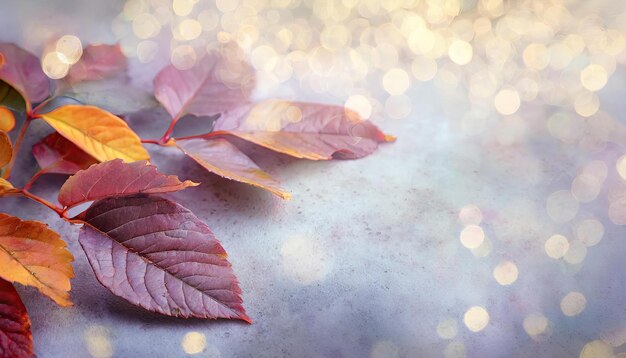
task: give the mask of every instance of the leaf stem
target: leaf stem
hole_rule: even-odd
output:
[[[41,169],[32,176],[30,180],[26,183],[23,189],[24,190],[30,190],[30,189],[38,179],[40,176],[47,173],[47,170],[43,169]]]
[[[196,135],[180,137],[175,138],[176,141],[184,140],[200,138],[210,138],[218,136],[230,134],[229,133],[228,131],[215,131],[213,132],[212,132]]]
[[[64,212],[63,208],[61,208],[46,200],[38,196],[31,193],[26,189],[20,189],[20,193],[24,196],[49,208],[54,211],[62,218],[64,218]]]
[[[14,164],[24,137],[32,119],[31,113],[27,113],[27,117],[24,123],[21,127],[15,144],[13,150],[13,154],[10,162],[4,175],[4,179],[9,179]]]
[[[160,140],[161,143],[164,144],[168,142],[170,138],[175,126],[177,123],[179,119],[178,115],[177,117],[173,118],[170,124],[170,125]]]

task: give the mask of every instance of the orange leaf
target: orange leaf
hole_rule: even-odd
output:
[[[2,107],[0,107],[0,131],[10,132],[15,126],[15,118],[12,111],[6,108]]]
[[[6,180],[2,178],[0,178],[0,197],[4,196],[8,196],[12,194],[19,194],[20,192],[18,189],[14,188],[12,184]]]
[[[149,155],[142,145],[140,139],[124,121],[118,117],[97,107],[74,105],[67,105],[58,108],[48,113],[39,115],[43,119],[61,134],[91,156],[102,162],[118,158],[128,162],[151,159]]]
[[[267,173],[263,171],[247,156],[231,143],[224,139],[213,139],[209,140],[201,139],[190,139],[177,142],[178,146],[183,152],[207,170],[229,179],[253,185],[267,190],[284,199],[290,199],[291,195],[280,187],[278,182]]]
[[[214,131],[223,131],[264,147],[299,158],[315,160],[327,160],[335,158],[346,159],[355,159],[369,155],[377,149],[379,143],[396,140],[393,136],[386,135],[370,122],[362,119],[357,113],[341,106],[296,102],[281,100],[268,100],[255,105],[249,104],[225,113],[217,120]]]
[[[67,250],[65,242],[60,239],[60,235],[49,229],[46,224],[34,221],[23,221],[18,218],[0,213],[0,278],[13,282],[35,287],[43,294],[49,297],[61,306],[70,306],[69,293],[71,288],[70,278],[74,277],[73,270],[70,264],[73,259],[72,254]]]
[[[12,159],[13,151],[10,139],[5,131],[0,131],[0,169],[9,163]]]

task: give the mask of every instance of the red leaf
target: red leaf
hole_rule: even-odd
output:
[[[263,171],[247,156],[231,143],[224,139],[191,139],[177,142],[178,147],[191,158],[207,170],[226,178],[260,187],[267,190],[284,199],[290,199],[292,195],[280,188],[279,182]]]
[[[30,328],[31,324],[26,309],[19,296],[12,284],[4,280],[0,279],[0,357],[13,358],[19,358],[34,357],[32,336]]]
[[[243,55],[239,49],[232,46],[212,50],[191,69],[181,70],[171,65],[163,69],[154,80],[154,86],[155,96],[173,118],[180,118],[187,114],[193,114],[199,116],[213,115],[235,107],[240,103],[248,100],[255,85],[255,80],[253,68],[243,60]]]
[[[43,172],[48,173],[66,174],[71,175],[94,164],[99,162],[71,142],[56,132],[54,132],[33,146],[32,152],[38,164]]]
[[[40,63],[37,57],[11,43],[0,43],[0,52],[3,56],[5,60],[4,66],[0,67],[0,79],[8,83],[22,95],[26,102],[27,110],[31,110],[31,104],[43,101],[49,94],[49,80],[42,70]]]
[[[158,172],[156,167],[144,161],[125,163],[120,159],[90,166],[87,170],[81,170],[67,180],[59,191],[59,203],[66,207],[71,207],[85,202],[102,199],[107,197],[140,194],[154,194],[178,191],[199,184],[189,181],[181,182],[175,175],[168,176]]]
[[[379,143],[396,140],[393,136],[386,135],[370,122],[361,119],[359,115],[353,111],[340,106],[286,101],[282,100],[270,100],[253,105],[242,106],[223,115],[217,120],[214,130],[227,132],[243,139],[282,153],[288,154],[295,157],[316,160],[326,160],[335,158],[346,159],[354,159],[363,157],[370,154],[376,150]]]
[[[164,198],[148,196],[109,198],[97,202],[87,210],[85,217],[87,224],[81,229],[79,240],[99,281],[116,295],[148,310],[171,316],[183,317],[240,319],[251,323],[242,305],[241,291],[224,249],[207,226],[187,209]]]
[[[66,78],[67,82],[74,83],[84,81],[98,80],[108,78],[122,73],[126,70],[127,64],[126,58],[122,52],[119,44],[114,45],[101,44],[97,45],[90,45],[84,48],[82,57],[76,64],[72,66],[68,76]]]

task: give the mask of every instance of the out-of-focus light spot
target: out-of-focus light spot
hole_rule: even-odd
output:
[[[546,208],[549,217],[557,223],[564,223],[570,221],[577,215],[579,207],[579,203],[569,190],[561,190],[553,193],[547,198]]]
[[[575,316],[581,313],[585,308],[587,302],[585,297],[582,293],[578,292],[570,292],[561,300],[560,305],[562,312],[567,316]]]
[[[504,115],[510,115],[516,113],[520,106],[520,98],[518,92],[514,89],[503,89],[496,95],[494,99],[494,103],[496,110],[500,113]]]
[[[197,1],[198,0],[173,0],[172,4],[172,8],[175,14],[182,17],[182,16],[186,16],[190,14],[193,9],[194,5]]]
[[[622,179],[626,180],[626,155],[623,155],[617,160],[616,164],[616,168],[619,174]]]
[[[269,46],[263,45],[255,48],[252,52],[250,60],[252,64],[256,69],[261,70],[267,72],[271,72],[275,67],[278,63],[278,58],[277,54],[273,48]]]
[[[372,111],[372,105],[369,99],[362,95],[352,95],[347,99],[345,103],[345,107],[355,111],[364,119],[370,118]]]
[[[475,306],[470,308],[465,312],[464,317],[464,322],[468,329],[473,332],[478,332],[483,330],[488,324],[490,319],[489,314],[485,308],[479,306]]]
[[[198,15],[197,19],[200,23],[204,31],[210,31],[215,29],[220,22],[220,18],[218,14],[214,11],[208,10],[202,10]]]
[[[157,19],[152,14],[148,13],[142,13],[135,17],[132,23],[133,32],[138,38],[143,39],[148,39],[156,36],[160,33],[161,25]]]
[[[480,226],[474,225],[469,225],[463,229],[460,234],[460,240],[463,246],[467,248],[472,249],[479,247],[485,239],[485,235],[483,230]]]
[[[109,329],[103,326],[89,326],[85,331],[84,337],[86,344],[87,349],[90,355],[95,358],[107,358],[112,357],[114,352],[113,347],[110,341],[110,333]]]
[[[176,68],[180,70],[184,70],[192,68],[195,64],[197,60],[197,55],[193,47],[189,45],[180,45],[175,48],[172,52],[171,57],[171,62]]]
[[[614,358],[613,352],[613,348],[611,346],[600,340],[595,340],[585,344],[580,353],[580,358]]]
[[[587,90],[592,91],[598,91],[603,88],[606,84],[608,80],[608,75],[606,70],[602,66],[595,64],[589,64],[586,68],[582,70],[580,76],[580,80],[582,84]]]
[[[609,219],[616,225],[626,225],[626,198],[621,198],[611,202],[609,207],[608,214]]]
[[[389,341],[380,341],[375,344],[372,348],[370,354],[370,358],[397,358],[400,356],[399,349],[393,342]]]
[[[547,123],[549,133],[554,137],[566,143],[576,143],[584,134],[584,124],[579,116],[569,114],[563,111],[559,111],[550,116]]]
[[[452,41],[448,49],[448,55],[453,62],[459,65],[463,65],[467,64],[472,60],[473,54],[473,49],[471,44],[465,41],[456,39]]]
[[[309,238],[301,237],[295,237],[286,241],[282,246],[280,250],[282,258],[282,265],[285,271],[295,280],[303,285],[307,285],[324,280],[330,271],[330,266],[329,257],[325,250]]]
[[[239,0],[216,0],[215,3],[217,8],[222,12],[227,12],[235,10],[238,6],[239,4]]]
[[[509,261],[504,261],[496,266],[493,271],[493,276],[497,282],[501,285],[509,285],[513,283],[517,280],[518,276],[518,268],[513,262]]]
[[[320,41],[321,45],[329,49],[338,50],[344,48],[348,43],[350,39],[350,33],[346,27],[341,25],[331,25],[324,28],[320,35]]]
[[[481,210],[475,205],[470,204],[465,206],[460,210],[459,215],[459,219],[462,224],[466,225],[478,225],[483,221],[483,216]]]
[[[449,343],[444,350],[444,358],[464,358],[467,356],[465,344],[462,342],[458,341],[454,341],[454,342]]]
[[[571,190],[573,195],[581,202],[586,203],[595,200],[599,193],[601,189],[601,184],[596,177],[590,175],[582,174],[577,176],[572,183]]]
[[[594,219],[589,219],[581,222],[576,226],[575,231],[577,238],[584,244],[588,247],[594,246],[598,244],[601,240],[604,234],[604,228],[603,224],[599,221]]]
[[[541,70],[547,67],[550,62],[550,54],[547,48],[543,44],[539,44],[533,43],[526,47],[523,53],[523,60],[527,67],[537,70]]]
[[[529,336],[534,337],[540,335],[544,333],[548,327],[549,322],[547,318],[540,314],[530,314],[524,319],[523,323],[523,327],[526,332]]]
[[[70,66],[65,59],[63,55],[55,51],[47,53],[42,59],[41,66],[43,71],[49,78],[54,79],[60,79],[64,77],[68,74]]]
[[[593,93],[589,92],[583,92],[576,96],[574,103],[575,112],[584,117],[589,117],[595,114],[599,110],[600,106],[599,98]]]
[[[599,335],[603,342],[607,343],[613,347],[620,347],[626,343],[626,326],[620,325],[622,326],[617,327],[613,329],[605,330]],[[626,353],[622,353],[625,355],[621,357],[618,355],[613,358],[626,358]]]
[[[437,326],[436,331],[440,338],[445,339],[452,339],[456,337],[457,333],[457,324],[456,320],[450,318],[440,322]]]
[[[411,99],[405,95],[396,95],[388,97],[385,103],[385,109],[387,114],[392,118],[397,119],[401,119],[407,117],[411,113],[412,107]]]
[[[567,252],[563,257],[564,261],[570,264],[574,265],[579,264],[583,262],[587,254],[587,247],[581,242],[577,240],[573,240],[575,241],[570,242],[569,248]]]
[[[479,258],[488,256],[491,252],[493,248],[493,246],[491,242],[492,241],[487,238],[485,238],[481,244],[476,248],[470,249],[472,253],[475,257],[479,257]]]
[[[303,116],[302,112],[300,108],[296,106],[290,106],[286,109],[285,113],[285,117],[289,123],[297,123],[301,121]]]
[[[59,55],[60,59],[64,62],[68,64],[74,64],[79,61],[82,55],[83,51],[82,44],[79,38],[73,35],[65,35],[60,38],[56,43],[56,51]]]
[[[497,80],[494,74],[487,70],[483,70],[475,73],[471,75],[470,79],[469,88],[470,93],[475,96],[481,98],[487,98],[493,96],[493,95],[497,89]]]
[[[436,61],[432,59],[424,57],[416,57],[412,63],[411,70],[413,75],[417,80],[425,82],[433,79],[436,74],[438,70],[438,66]]]
[[[137,57],[139,61],[143,63],[147,63],[151,62],[154,58],[158,49],[158,45],[155,41],[145,40],[140,42],[137,46]]]
[[[200,22],[196,20],[190,19],[182,20],[178,26],[178,34],[180,35],[181,39],[187,41],[195,39],[199,37],[202,32],[202,26]]]
[[[392,95],[401,95],[409,88],[410,84],[410,80],[408,74],[403,70],[398,68],[394,68],[385,73],[382,80],[383,86],[388,93]]]
[[[565,236],[559,235],[552,235],[545,243],[544,248],[548,256],[554,259],[558,259],[562,258],[566,254],[569,249],[569,242]]]
[[[206,347],[206,340],[205,335],[199,332],[190,332],[184,335],[182,340],[181,345],[185,353],[192,355],[198,354],[204,351]]]
[[[419,54],[427,54],[434,48],[436,40],[434,35],[431,31],[426,28],[422,28],[420,27],[413,31],[410,35],[408,39],[408,43],[409,47],[414,53]]]

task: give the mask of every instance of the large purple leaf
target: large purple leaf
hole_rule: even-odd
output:
[[[262,170],[245,154],[239,150],[236,146],[224,139],[219,138],[217,139],[196,139],[182,140],[177,142],[177,146],[187,155],[207,170],[223,177],[259,187],[267,190],[284,199],[290,199],[291,195],[280,187],[279,182]]]
[[[71,207],[86,202],[102,199],[107,197],[140,194],[154,194],[178,191],[199,184],[189,181],[181,182],[176,176],[163,174],[157,171],[156,167],[144,161],[126,163],[119,159],[114,160],[94,165],[85,170],[81,170],[67,180],[59,191],[59,203],[66,207]]]
[[[371,122],[364,120],[355,112],[341,106],[287,101],[283,100],[270,100],[259,103],[243,105],[224,114],[217,120],[214,129],[216,131],[223,131],[248,141],[291,156],[313,160],[346,159],[354,159],[363,157],[375,151],[380,143],[394,141],[394,136],[386,135]]]
[[[0,67],[0,80],[4,81],[10,85],[19,92],[26,102],[27,110],[30,110],[32,103],[36,103],[44,100],[49,94],[49,80],[42,70],[39,61],[36,56],[26,51],[11,43],[0,43],[0,53],[4,57],[5,65]]]
[[[115,294],[140,307],[169,316],[207,318],[214,319],[219,318],[240,319],[251,323],[242,305],[241,290],[225,251],[208,227],[191,212],[180,205],[160,197],[146,196],[136,196],[104,199],[95,203],[87,211],[84,218],[87,224],[81,229],[79,240],[99,281]]]
[[[243,60],[243,55],[238,47],[226,46],[211,51],[190,69],[181,70],[171,65],[163,69],[154,80],[154,92],[157,99],[165,108],[172,117],[178,119],[187,114],[191,114],[199,116],[210,116],[235,107],[243,102],[247,102],[256,83],[253,68]]]
[[[0,279],[0,357],[13,358],[21,358],[34,357],[33,348],[32,336],[30,327],[31,325],[26,309],[14,287],[10,282]]]

